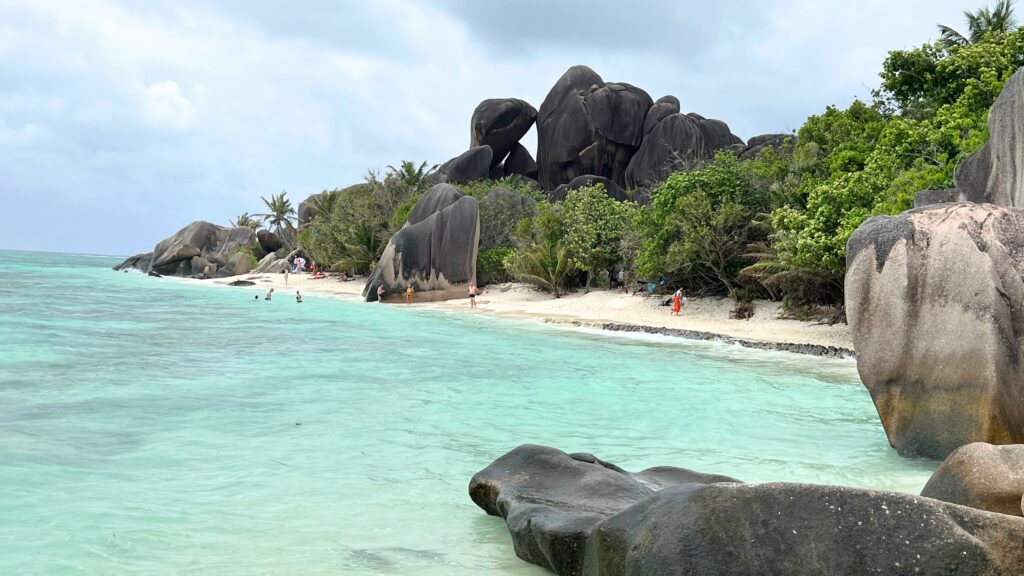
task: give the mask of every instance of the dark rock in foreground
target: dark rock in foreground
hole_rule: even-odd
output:
[[[390,240],[363,290],[363,296],[366,301],[378,301],[377,288],[383,285],[385,298],[403,294],[410,285],[414,288],[416,301],[442,300],[466,296],[466,283],[476,282],[476,264],[480,233],[479,204],[474,198],[466,196],[450,185],[442,183],[434,186],[417,202],[404,226]]]
[[[1012,575],[1024,572],[1024,520],[911,495],[823,485],[789,484],[746,485],[727,477],[707,475],[679,468],[660,467],[633,474],[588,454],[569,454],[542,446],[525,445],[512,450],[472,478],[469,496],[488,514],[505,517],[517,556],[561,575],[615,576],[626,575],[732,575],[913,574]]]
[[[984,510],[1017,516],[1022,516],[1022,497],[1024,493],[1024,445],[1019,444],[998,446],[984,443],[972,443],[961,447],[952,453],[934,473],[922,491],[923,496]]]
[[[861,379],[869,390],[891,444],[903,455],[943,459],[959,446],[972,442],[1003,444],[1024,442],[1024,365],[1020,362],[1024,341],[1024,211],[993,206],[963,203],[935,205],[890,217],[874,217],[862,224],[848,240],[845,301]]]
[[[653,468],[634,474],[587,454],[567,454],[556,449],[533,445],[523,445],[511,451],[474,476],[470,483],[469,492],[474,502],[489,514],[505,518],[517,555],[527,561],[552,570],[559,574],[579,574],[587,541],[598,523],[647,498],[665,487],[681,484],[738,481],[729,477],[703,474],[679,468],[665,467]]]
[[[732,576],[769,574],[812,576],[831,574],[909,574],[1008,575],[1024,572],[1024,520],[910,495],[833,486],[779,483],[755,485],[731,484],[687,485],[667,488],[599,524],[588,542],[583,570],[572,574],[609,576],[628,575]]]

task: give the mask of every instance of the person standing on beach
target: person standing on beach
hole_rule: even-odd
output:
[[[297,303],[301,303],[302,301],[302,296],[299,290],[296,290],[296,301]]]
[[[478,289],[475,283],[469,283],[469,293],[470,305],[471,309],[476,309],[476,302],[475,298],[478,293]]]
[[[284,271],[285,283],[286,288],[288,285],[289,276],[290,272],[288,268],[286,267]]]
[[[619,269],[617,277],[617,281],[619,285],[619,293],[625,293],[626,291],[625,273],[624,269]]]
[[[266,294],[264,300],[269,301],[271,301],[273,292],[274,292],[274,288],[270,288]]]
[[[410,284],[407,288],[405,295],[407,304],[411,304],[413,296],[414,290],[413,286]]]
[[[673,294],[672,299],[672,311],[670,315],[674,315],[678,316],[680,314],[682,302],[682,293],[680,288]]]
[[[378,298],[378,303],[382,303],[385,292],[385,289],[382,283],[377,289],[376,293]]]

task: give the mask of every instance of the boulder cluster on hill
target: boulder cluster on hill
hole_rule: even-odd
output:
[[[471,120],[470,149],[440,165],[437,176],[438,180],[459,183],[517,175],[535,180],[555,200],[563,198],[567,190],[582,186],[581,182],[604,183],[609,194],[621,200],[628,198],[623,190],[644,190],[662,181],[676,169],[710,157],[719,149],[731,149],[741,156],[749,156],[767,145],[776,145],[789,135],[772,134],[752,137],[748,144],[732,133],[724,121],[705,118],[697,113],[682,113],[679,100],[673,96],[665,96],[655,101],[643,89],[626,83],[606,82],[592,69],[578,64],[566,71],[549,92],[538,110],[520,98],[485,99],[473,112]],[[533,158],[519,140],[536,124],[537,133],[537,160]]]

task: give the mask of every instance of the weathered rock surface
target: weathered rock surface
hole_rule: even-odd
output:
[[[653,131],[657,124],[672,114],[677,114],[681,112],[680,104],[677,98],[673,96],[664,96],[656,101],[649,110],[644,122],[643,133],[645,137]]]
[[[905,574],[1010,575],[1024,572],[1024,519],[986,512],[911,495],[832,486],[781,483],[755,485],[733,484],[691,484],[667,488],[598,524],[589,539],[582,571],[562,573],[598,576],[639,575],[705,575],[728,576],[771,574],[806,576],[829,574]]]
[[[227,228],[204,221],[196,221],[183,228],[174,235],[158,243],[151,256],[148,267],[144,269],[140,268],[146,261],[143,255],[133,256],[114,269],[133,267],[145,272],[154,272],[161,275],[170,275],[188,277],[203,273],[206,265],[212,263],[224,270],[230,262],[233,253],[240,248],[256,243],[255,233],[248,227]],[[198,268],[192,268],[195,257]]]
[[[584,66],[573,66],[562,76],[548,94],[540,108],[537,121],[539,181],[546,190],[551,190],[581,175],[590,174],[602,175],[620,184],[624,182],[626,165],[643,140],[644,120],[653,103],[649,95],[641,89],[625,83],[606,83],[592,70]]]
[[[536,162],[530,153],[522,144],[516,143],[508,155],[504,163],[504,176],[518,175],[533,179],[536,179],[538,175],[538,167]]]
[[[1005,206],[1024,208],[1024,146],[1024,68],[1017,71],[1007,82],[989,112],[989,139],[982,149],[971,156],[958,168],[955,177],[958,199],[981,203],[985,202]]]
[[[737,156],[743,159],[752,159],[757,157],[765,148],[781,148],[788,145],[792,146],[796,144],[797,136],[793,134],[764,134],[752,137],[747,141],[745,145],[737,145]]]
[[[568,454],[556,449],[533,445],[523,445],[504,455],[472,478],[469,488],[471,499],[490,515],[504,517],[511,533],[516,554],[525,560],[561,574],[580,574],[587,538],[598,523],[645,499],[667,486],[690,483],[737,482],[730,477],[703,474],[681,468],[659,467],[633,474],[588,454]]]
[[[492,168],[501,163],[529,130],[536,120],[537,112],[535,108],[523,100],[512,98],[483,100],[474,111],[471,120],[471,131],[470,148],[486,145],[493,151],[491,162]]]
[[[1017,516],[1022,516],[1021,502],[1024,495],[1024,445],[1017,444],[997,446],[985,443],[972,443],[956,449],[934,473],[922,491],[923,496],[993,512]]]
[[[914,208],[920,208],[934,204],[956,202],[960,201],[958,192],[954,187],[953,189],[931,190],[923,190],[916,193],[914,201]]]
[[[628,196],[622,188],[612,180],[604,177],[589,174],[576,177],[567,184],[561,185],[548,194],[549,200],[554,201],[564,201],[570,191],[593,186],[600,184],[604,185],[606,195],[618,201],[625,201],[629,199]]]
[[[632,158],[625,173],[625,186],[629,188],[642,188],[651,186],[665,179],[685,162],[707,158],[713,151],[706,147],[700,120],[689,115],[676,113],[667,116],[656,125]]]
[[[903,455],[944,458],[961,445],[973,442],[1024,443],[1024,365],[1021,361],[1024,338],[1024,211],[993,206],[961,203],[930,206],[891,217],[873,217],[860,226],[847,244],[846,307],[861,378],[869,390],[891,444]]]
[[[490,178],[492,165],[493,153],[489,146],[481,145],[470,149],[458,156],[447,161],[439,167],[438,173],[444,176],[440,181],[464,184]]]
[[[124,261],[114,266],[112,270],[119,271],[126,271],[135,270],[143,272],[149,272],[153,254],[151,252],[134,255],[128,258]]]
[[[261,248],[265,254],[275,252],[283,247],[284,245],[283,241],[275,234],[267,230],[264,229],[257,231],[256,236]]]
[[[1024,520],[911,495],[822,485],[780,484],[747,485],[728,477],[703,474],[679,468],[660,467],[633,474],[589,454],[569,454],[543,446],[521,445],[472,477],[469,495],[486,513],[505,518],[518,557],[563,575],[611,576],[640,575],[738,575],[782,574],[798,576],[828,574],[962,574],[1011,575],[1024,571]]]
[[[473,197],[465,196],[447,184],[439,184],[432,187],[414,207],[407,222],[390,240],[363,290],[363,296],[366,301],[377,301],[377,287],[384,285],[386,298],[403,293],[409,285],[415,289],[417,301],[451,299],[465,296],[465,284],[476,281],[476,264],[480,233],[479,204]]]

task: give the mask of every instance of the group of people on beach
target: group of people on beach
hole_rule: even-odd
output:
[[[470,302],[470,309],[476,309],[477,307],[476,296],[480,294],[480,291],[477,285],[472,281],[468,286],[468,295]],[[405,301],[407,305],[412,303],[415,290],[411,284],[405,289]],[[386,290],[383,284],[382,284],[377,287],[376,294],[378,303],[383,303],[386,292]]]

